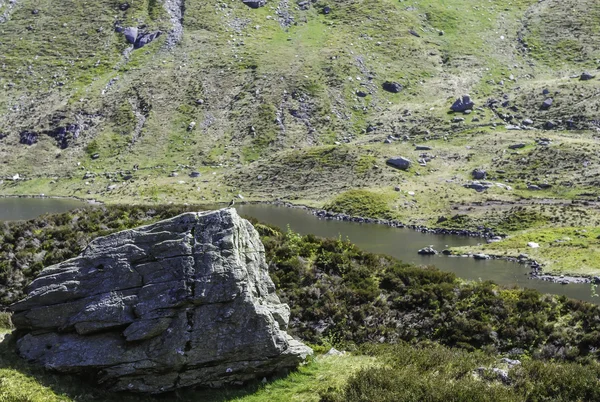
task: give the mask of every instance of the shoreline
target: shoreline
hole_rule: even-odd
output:
[[[239,204],[260,205],[271,205],[289,208],[302,209],[320,219],[359,223],[385,225],[390,227],[410,229],[422,233],[434,235],[446,235],[470,237],[478,237],[484,239],[488,239],[496,236],[505,237],[504,235],[498,235],[491,231],[474,231],[462,229],[431,228],[421,225],[410,225],[399,221],[374,218],[368,218],[333,212],[301,204],[295,204],[290,202],[277,200],[271,201],[248,201],[240,200]],[[557,274],[543,273],[542,265],[531,259],[512,256],[506,256],[486,254],[482,259],[494,259],[507,261],[520,264],[528,264],[531,269],[527,279],[546,281],[563,284],[600,284],[600,276],[580,276],[565,274]],[[72,199],[92,205],[111,205],[100,201],[73,196],[25,195],[0,195],[1,198]],[[478,258],[476,254],[455,254],[451,252],[443,254],[451,258]],[[214,206],[227,203],[216,202],[218,203],[202,203],[196,204],[184,203],[180,205]]]
[[[21,198],[44,199],[55,199],[70,200],[74,200],[78,201],[92,205],[106,205],[104,202],[93,199],[82,198],[75,196],[55,196],[42,194],[36,195],[8,195],[0,194],[0,198]]]

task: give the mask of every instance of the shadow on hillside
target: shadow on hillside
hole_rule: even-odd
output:
[[[6,334],[0,344],[0,394],[0,398],[5,395],[10,401],[12,397],[18,400],[29,400],[27,395],[35,395],[41,400],[52,400],[58,395],[79,401],[111,401],[134,402],[185,401],[223,402],[250,395],[258,391],[262,385],[258,382],[241,387],[218,389],[185,389],[158,395],[143,395],[109,392],[94,384],[90,378],[86,379],[78,376],[53,372],[34,365],[19,357],[16,351],[16,335],[12,334]]]

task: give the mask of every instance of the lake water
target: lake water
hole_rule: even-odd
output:
[[[410,229],[394,228],[382,225],[319,219],[306,210],[269,205],[235,205],[241,216],[251,216],[262,222],[268,223],[284,229],[289,225],[290,229],[302,234],[312,234],[324,237],[336,237],[341,236],[367,251],[393,256],[404,261],[422,265],[433,265],[442,270],[455,273],[458,277],[470,280],[490,280],[501,285],[532,288],[544,293],[562,294],[570,297],[600,304],[599,297],[591,297],[591,284],[574,284],[564,285],[528,278],[529,267],[525,265],[501,260],[476,260],[472,258],[450,257],[441,255],[429,256],[422,256],[416,253],[421,248],[431,245],[438,251],[448,247],[474,245],[486,241],[481,238],[425,234]]]
[[[89,205],[84,202],[72,199],[44,198],[0,198],[0,221],[23,220],[33,219],[45,213],[60,213]]]
[[[313,234],[318,236],[348,239],[361,248],[371,252],[389,255],[419,265],[434,265],[442,270],[455,273],[458,277],[470,280],[490,280],[503,285],[533,288],[545,293],[562,294],[574,298],[600,303],[599,297],[592,298],[590,284],[575,284],[563,285],[537,280],[528,279],[529,268],[525,265],[499,260],[476,260],[469,258],[440,256],[422,256],[416,253],[419,248],[431,245],[437,250],[455,246],[475,245],[485,240],[480,238],[426,234],[408,229],[394,228],[381,225],[319,219],[306,210],[269,205],[236,205],[237,211],[243,216],[253,217],[262,222],[277,226],[283,229],[289,226],[292,230],[302,234]],[[0,198],[0,220],[10,220],[31,219],[45,213],[58,213],[89,205],[80,201],[68,199],[36,198]]]

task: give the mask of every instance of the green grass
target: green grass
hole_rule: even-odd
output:
[[[334,212],[347,214],[353,216],[357,216],[375,218],[391,219],[393,215],[388,205],[390,199],[390,195],[373,192],[368,190],[351,190],[337,196],[329,203],[324,206],[325,209]]]
[[[459,248],[455,249],[460,253],[468,250],[474,252],[481,252],[495,255],[516,257],[523,253],[545,265],[544,272],[555,274],[570,274],[586,276],[593,276],[600,275],[600,267],[598,263],[600,259],[600,230],[596,227],[571,227],[567,228],[544,228],[528,230],[508,237],[500,242],[488,244],[480,247]],[[527,247],[529,242],[539,243],[540,247],[536,248]]]

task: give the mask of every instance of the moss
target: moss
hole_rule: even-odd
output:
[[[341,194],[333,199],[330,203],[324,205],[324,209],[334,212],[347,214],[349,215],[374,218],[393,219],[393,214],[388,205],[388,201],[389,197],[385,195],[367,190],[351,190]]]

